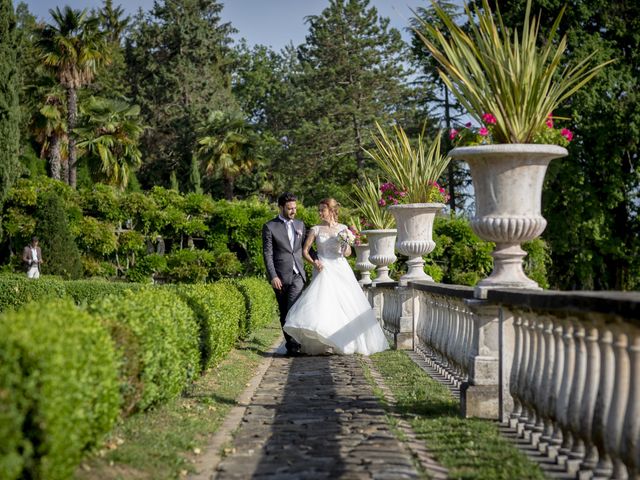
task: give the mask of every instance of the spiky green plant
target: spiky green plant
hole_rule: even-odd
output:
[[[366,178],[359,183],[353,185],[354,205],[354,209],[357,214],[365,219],[373,229],[389,229],[395,227],[395,222],[392,216],[386,209],[381,207],[378,203],[381,195],[379,178],[374,181],[368,178]]]
[[[540,28],[540,18],[531,17],[531,0],[527,2],[522,32],[508,30],[505,26],[499,11],[494,16],[487,0],[482,0],[482,8],[475,7],[473,11],[465,4],[470,30],[467,34],[436,1],[432,0],[433,9],[448,31],[448,38],[436,27],[418,19],[421,28],[415,30],[422,41],[440,65],[439,74],[451,92],[477,122],[482,124],[482,115],[489,112],[496,117],[497,123],[491,127],[495,143],[532,143],[536,134],[545,127],[546,119],[559,105],[587,83],[612,60],[593,66],[594,52],[571,66],[563,63],[563,55],[567,47],[566,35],[556,42],[555,35],[564,12],[563,8],[550,29],[550,33],[540,47],[536,45]]]
[[[410,203],[427,203],[432,202],[434,185],[448,165],[450,158],[440,153],[441,147],[441,131],[430,143],[427,150],[423,131],[418,137],[415,148],[401,126],[393,126],[393,136],[388,135],[376,121],[378,135],[372,136],[376,149],[364,150],[384,173],[388,180],[401,190],[406,192],[405,202]]]

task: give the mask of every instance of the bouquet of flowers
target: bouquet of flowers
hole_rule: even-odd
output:
[[[338,238],[340,245],[340,251],[342,254],[346,250],[347,246],[353,246],[357,237],[354,234],[349,228],[345,228],[338,233]]]

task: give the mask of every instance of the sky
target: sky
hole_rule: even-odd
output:
[[[245,38],[249,45],[261,44],[269,46],[273,49],[279,51],[291,42],[296,46],[304,42],[308,29],[304,19],[310,15],[319,15],[328,4],[329,0],[223,0],[223,9],[221,14],[223,21],[230,22],[238,31],[236,39]],[[389,18],[391,26],[399,30],[406,41],[409,37],[406,28],[412,15],[411,9],[428,5],[428,0],[370,0],[370,6],[375,6],[381,16]],[[49,9],[68,5],[76,9],[99,7],[103,4],[102,0],[22,0],[28,5],[30,12],[40,19],[49,21]],[[114,6],[121,5],[130,16],[140,8],[147,12],[153,5],[153,0],[113,0]],[[19,0],[13,0],[16,5]]]

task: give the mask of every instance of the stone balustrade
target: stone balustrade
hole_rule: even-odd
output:
[[[406,288],[390,283],[374,285],[366,290],[385,330],[398,348],[418,350],[443,375],[460,388],[462,415],[501,420],[508,424],[533,445],[580,478],[640,478],[640,293],[602,292],[560,292],[529,290],[488,290],[485,299],[474,298],[474,288],[412,281]]]

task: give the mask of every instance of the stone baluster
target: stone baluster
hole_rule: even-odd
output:
[[[464,326],[463,343],[463,351],[460,352],[460,359],[462,368],[461,381],[468,381],[469,371],[468,362],[466,357],[466,353],[472,344],[473,336],[473,317],[470,311],[466,308],[459,307],[461,320]]]
[[[614,336],[614,341],[613,345],[615,360],[615,377],[611,404],[607,421],[607,426],[605,436],[605,447],[613,462],[613,471],[612,478],[618,480],[626,480],[628,476],[626,469],[622,461],[621,454],[621,446],[623,426],[626,412],[627,402],[629,397],[630,371],[629,353],[627,349],[628,345],[628,338],[626,332],[622,331],[618,331]]]
[[[544,428],[543,414],[541,408],[544,401],[546,392],[544,391],[543,384],[544,383],[543,376],[548,363],[547,342],[544,335],[545,319],[541,317],[537,319],[535,332],[537,345],[537,350],[535,358],[535,365],[532,397],[534,408],[536,415],[536,420],[531,438],[531,444],[537,447]]]
[[[576,472],[585,454],[585,445],[581,435],[580,414],[583,400],[587,369],[587,362],[586,347],[584,339],[585,335],[585,331],[583,323],[573,320],[573,333],[575,356],[574,370],[570,392],[567,414],[567,424],[573,438],[573,442],[569,456],[568,470],[571,474]]]
[[[598,478],[609,478],[613,470],[612,461],[606,446],[605,438],[608,427],[607,423],[613,395],[615,374],[615,357],[613,349],[613,330],[609,327],[604,325],[599,338],[600,354],[601,359],[599,384],[593,422],[593,439],[598,451],[598,463],[594,472],[594,476]]]
[[[630,365],[630,388],[628,402],[624,424],[623,438],[622,443],[622,457],[629,470],[629,477],[637,479],[640,478],[640,382],[638,381],[640,378],[640,331],[634,328],[631,334],[628,348]]]
[[[543,323],[543,327],[542,340],[544,344],[544,365],[541,371],[541,382],[538,400],[540,414],[543,422],[543,430],[540,439],[539,450],[543,451],[550,444],[553,433],[553,424],[552,419],[554,416],[552,412],[551,399],[554,392],[553,376],[555,365],[555,338],[553,334],[554,321],[549,318],[544,318]]]
[[[515,315],[513,320],[514,338],[514,350],[513,359],[509,381],[509,393],[513,399],[514,405],[513,410],[511,414],[509,423],[511,428],[515,428],[523,412],[523,407],[519,389],[519,379],[522,368],[524,355],[523,336],[523,323],[521,315]]]
[[[529,411],[524,393],[526,388],[529,360],[531,353],[530,331],[529,327],[530,321],[527,316],[523,316],[521,321],[522,341],[522,350],[523,348],[517,383],[517,393],[522,407],[518,421],[517,429],[519,434],[522,434],[524,430],[524,426],[529,420]]]
[[[578,417],[578,431],[585,444],[585,455],[581,469],[587,472],[592,472],[596,467],[598,460],[598,453],[593,441],[593,431],[592,427],[595,407],[597,398],[600,374],[600,349],[598,343],[599,330],[594,324],[587,324],[585,330],[585,335],[584,339],[586,352],[586,373],[583,397]]]
[[[560,449],[561,457],[558,458],[563,465],[566,461],[573,445],[573,438],[570,427],[568,414],[569,410],[572,406],[570,402],[571,387],[573,383],[573,376],[575,369],[575,349],[573,333],[574,328],[573,323],[569,320],[565,320],[564,323],[563,335],[565,360],[562,384],[559,397],[558,407],[556,412],[558,421],[562,429],[563,437],[563,442]]]
[[[547,455],[551,458],[555,458],[558,454],[563,440],[562,433],[560,426],[558,413],[560,406],[560,396],[562,388],[565,369],[565,344],[563,336],[563,326],[560,320],[555,319],[552,330],[554,341],[554,365],[551,384],[551,394],[549,400],[549,414],[553,423],[553,432],[549,446],[547,449]]]
[[[528,438],[536,429],[539,417],[536,406],[536,383],[537,373],[540,367],[541,354],[540,349],[540,322],[535,316],[531,316],[529,323],[529,340],[531,344],[531,348],[527,368],[527,378],[524,391],[524,399],[528,409],[528,420],[525,426]]]

